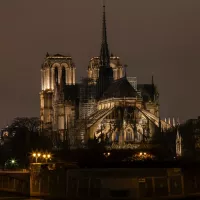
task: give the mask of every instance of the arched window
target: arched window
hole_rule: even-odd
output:
[[[65,67],[62,67],[62,80],[65,85],[66,82],[66,72]]]
[[[134,139],[132,130],[129,128],[126,130],[126,141],[133,141],[133,139]]]
[[[58,84],[58,69],[59,68],[55,67],[55,83]]]

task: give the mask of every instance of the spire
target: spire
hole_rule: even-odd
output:
[[[100,65],[104,67],[109,67],[110,65],[110,56],[108,46],[107,39],[107,35],[106,20],[105,5],[105,0],[103,2],[103,16],[102,31],[102,42],[101,46],[100,59]]]
[[[105,3],[103,3],[103,19],[102,36],[102,41],[100,55],[100,65],[99,76],[97,85],[97,98],[101,98],[108,87],[112,84],[113,80],[113,70],[111,66],[110,68],[110,57],[107,40],[106,20],[105,13]]]
[[[176,126],[175,119],[173,116],[173,120],[172,124],[173,122],[173,127],[175,127]]]
[[[179,134],[179,129],[177,128],[176,143],[176,152],[177,156],[182,156],[182,138],[180,132]]]
[[[169,116],[168,120],[168,124],[172,125],[171,124],[171,120]]]

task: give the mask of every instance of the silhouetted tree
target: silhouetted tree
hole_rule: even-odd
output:
[[[196,119],[198,120],[189,120],[186,122],[180,125],[179,129],[179,133],[181,134],[183,141],[182,139],[183,149],[183,155],[185,159],[194,160],[200,160],[199,154],[200,146],[200,139],[199,141],[200,135],[200,119]]]
[[[35,117],[28,118],[28,117],[18,117],[14,119],[9,127],[10,130],[16,130],[16,128],[24,128],[28,130],[28,131],[32,133],[34,132],[38,132],[40,127],[40,122],[39,118]]]
[[[10,141],[8,142],[10,146],[11,150],[11,155],[6,155],[11,156],[17,158],[20,162],[24,164],[28,162],[29,158],[30,152],[37,149],[47,151],[45,150],[50,150],[52,147],[50,139],[42,135],[42,133],[40,136],[40,128],[39,130],[40,125],[40,121],[39,119],[35,117],[29,118],[23,117],[25,118],[15,118],[12,122],[10,126],[9,125],[8,130],[10,137]],[[5,148],[7,144],[2,147]]]
[[[159,160],[173,160],[176,154],[175,150],[176,136],[176,128],[174,128],[167,130],[164,131],[157,128],[154,135],[153,134],[152,143],[152,151]]]

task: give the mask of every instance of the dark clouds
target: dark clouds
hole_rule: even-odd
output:
[[[129,64],[128,73],[132,76],[137,76],[139,83],[146,82],[150,82],[152,73],[154,74],[156,83],[159,87],[160,95],[161,113],[162,117],[175,116],[179,116],[184,119],[197,117],[200,113],[199,105],[200,99],[199,89],[200,81],[199,76],[200,72],[199,68],[200,64],[200,0],[175,0],[171,1],[165,0],[145,0],[141,1],[131,0],[107,0],[107,13],[108,35],[109,45],[111,52],[120,56],[124,64]],[[1,93],[0,104],[0,127],[9,122],[13,117],[20,116],[39,116],[40,67],[46,52],[69,54],[72,56],[77,67],[77,79],[85,73],[90,57],[99,55],[101,34],[101,21],[102,15],[101,0],[44,0],[40,1],[26,0],[2,0],[0,3],[0,24],[1,28],[0,35],[0,89]]]

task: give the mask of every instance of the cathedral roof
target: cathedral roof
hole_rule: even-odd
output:
[[[47,52],[46,57],[46,59],[59,59],[57,58],[62,59],[72,59],[71,56],[66,56],[61,54],[57,54],[51,55]]]
[[[66,56],[59,54],[56,54],[52,56],[56,57],[66,57]]]
[[[116,98],[133,97],[137,97],[138,95],[134,88],[132,86],[129,82],[126,77],[124,77],[122,78],[117,80],[112,83],[108,89],[104,92],[103,97],[104,98],[110,98],[114,97]]]

